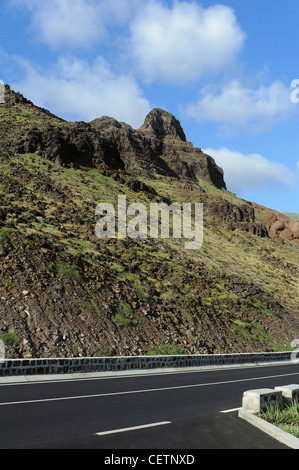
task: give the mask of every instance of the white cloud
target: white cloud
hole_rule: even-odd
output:
[[[143,97],[142,91],[132,76],[124,74],[117,75],[111,69],[109,65],[102,57],[98,57],[91,65],[87,62],[76,58],[69,58],[61,56],[55,65],[48,71],[39,72],[32,64],[20,60],[20,63],[25,71],[23,80],[11,86],[18,90],[37,105],[44,107],[56,114],[67,119],[88,121],[106,115],[113,117],[120,121],[124,121],[137,129],[142,124],[146,115],[150,110],[149,102]]]
[[[148,82],[161,78],[173,84],[180,84],[197,79],[208,72],[214,72],[226,68],[243,46],[245,35],[238,24],[234,12],[231,8],[221,5],[205,8],[196,2],[181,2],[177,1],[170,7],[158,1],[150,1],[132,20],[130,27],[131,33],[130,52],[139,71]]]
[[[118,24],[122,24],[127,21],[137,0],[26,0],[11,0],[11,6],[27,8],[31,13],[31,30],[37,35],[38,39],[53,48],[57,48],[60,46],[67,46],[83,48],[89,47],[94,43],[103,40],[106,36],[107,28],[111,23]]]
[[[263,156],[256,154],[245,155],[240,152],[232,151],[226,148],[216,149],[208,148],[203,151],[213,157],[219,166],[223,168],[224,172],[224,178],[230,191],[240,194],[244,190],[250,188],[260,190],[269,188],[276,189],[283,187],[294,187],[295,183],[295,176],[286,166],[280,163],[271,161]]]
[[[281,81],[277,80],[273,82],[268,86],[259,86],[258,88],[252,89],[244,85],[239,80],[235,80],[227,84],[223,85],[218,93],[208,88],[202,90],[202,97],[195,103],[188,106],[185,113],[201,122],[208,121],[212,121],[222,126],[222,129],[230,132],[238,128],[242,128],[250,131],[257,132],[268,130],[277,122],[287,118],[294,112],[294,107],[290,101],[290,94],[289,87],[285,86]]]

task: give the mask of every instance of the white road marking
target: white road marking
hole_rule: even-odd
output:
[[[228,413],[229,413],[233,412],[238,411],[242,408],[239,407],[237,408],[236,408],[225,410],[219,412],[221,413],[225,413],[223,414]]]
[[[198,388],[208,386],[222,385],[235,383],[248,382],[252,381],[269,379],[290,376],[299,375],[299,371],[295,373],[292,373],[275,375],[271,376],[257,377],[225,381],[196,384],[185,385],[179,386],[165,387],[150,389],[133,390],[129,391],[117,392],[112,392],[96,394],[89,395],[75,396],[61,397],[51,398],[32,400],[27,400],[21,401],[0,403],[0,406],[4,406],[24,404],[40,403],[47,402],[62,401],[80,399],[100,398],[101,397],[116,396],[143,393],[156,392],[177,390],[184,389]]]
[[[143,429],[159,426],[171,424],[171,422],[169,421],[165,421],[163,422],[153,423],[149,424],[136,426],[125,428],[118,429],[107,431],[95,433],[97,436],[101,436],[113,434],[126,432]]]

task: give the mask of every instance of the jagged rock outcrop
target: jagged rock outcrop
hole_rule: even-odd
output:
[[[154,108],[146,117],[144,123],[140,128],[139,131],[144,132],[148,132],[153,134],[157,137],[161,139],[167,138],[172,139],[179,140],[186,143],[186,136],[183,130],[179,121],[171,114],[164,110],[158,108]]]
[[[160,173],[161,175],[176,176],[168,167],[160,157],[162,150],[162,143],[155,135],[151,134],[146,135],[133,129],[130,125],[120,122],[113,118],[106,116],[94,120],[89,123],[91,129],[98,135],[105,139],[109,143],[116,147],[124,163],[126,170],[131,173],[143,174],[149,176],[155,173]]]
[[[182,178],[196,181],[200,178],[205,179],[220,189],[226,189],[223,170],[218,166],[213,158],[203,153],[200,148],[194,148],[192,142],[187,142],[185,134],[179,121],[171,114],[159,108],[154,108],[146,117],[144,123],[139,130],[143,133],[156,136],[162,144],[161,153],[165,162],[174,173]]]
[[[178,120],[171,114],[156,107],[146,117],[144,123],[139,129],[135,130],[130,126],[108,117],[102,117],[91,122],[90,125],[111,142],[117,143],[118,150],[125,163],[126,169],[132,172],[141,170],[151,177],[155,174],[170,176],[175,178],[197,182],[199,178],[205,179],[220,189],[227,189],[224,180],[223,170],[218,166],[213,158],[205,154],[198,148],[194,148],[192,142],[187,142],[185,134]]]

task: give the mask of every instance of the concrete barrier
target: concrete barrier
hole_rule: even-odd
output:
[[[282,391],[278,390],[274,390],[266,388],[262,388],[264,389],[251,390],[244,392],[242,400],[242,408],[256,413],[264,412],[271,408],[275,409],[278,408],[282,408],[283,400]]]
[[[11,376],[38,375],[47,374],[62,374],[85,373],[112,371],[122,371],[138,369],[149,369],[168,368],[231,365],[287,361],[291,361],[291,352],[276,352],[271,353],[254,353],[236,354],[202,355],[160,356],[135,356],[113,357],[70,358],[56,358],[8,359],[0,361],[0,377]]]
[[[274,389],[282,392],[283,400],[283,404],[289,406],[293,403],[297,402],[298,404],[299,400],[299,385],[297,384],[293,384],[291,385],[282,386],[274,387],[276,388]]]
[[[295,449],[299,449],[299,439],[287,432],[261,418],[259,414],[266,411],[272,407],[277,409],[281,409],[295,402],[299,402],[299,384],[291,384],[293,385],[278,386],[273,389],[261,389],[245,391],[242,398],[242,406],[238,412],[238,416],[285,445],[290,448]]]

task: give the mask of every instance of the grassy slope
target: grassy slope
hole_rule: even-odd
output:
[[[293,213],[284,213],[284,215],[285,215],[291,219],[297,221],[295,222],[299,222],[299,214]]]

